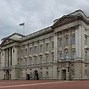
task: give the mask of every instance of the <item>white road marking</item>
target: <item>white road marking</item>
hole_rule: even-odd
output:
[[[73,82],[71,81],[63,81],[59,82],[52,82],[40,83],[28,84],[15,85],[7,86],[1,86],[0,89],[5,88],[18,87],[27,86],[31,86],[42,85],[53,84],[60,83],[69,82]]]

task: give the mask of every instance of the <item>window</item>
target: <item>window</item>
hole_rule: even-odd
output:
[[[66,37],[66,45],[68,45],[68,37]]]
[[[52,53],[52,63],[54,60],[54,53]]]
[[[23,65],[23,59],[20,59],[20,63],[19,61],[20,65]]]
[[[54,41],[52,41],[52,50],[54,47]]]
[[[27,54],[27,47],[25,50],[25,57]]]
[[[27,59],[25,59],[25,65],[27,65]]]
[[[22,58],[24,54],[24,50],[22,48],[21,52],[21,56]]]
[[[58,46],[61,47],[62,45],[62,38],[58,38]]]
[[[59,54],[60,59],[62,59],[62,51],[60,51]]]
[[[40,64],[42,64],[42,56],[40,56]]]
[[[72,34],[71,37],[71,43],[74,44],[75,44],[75,34]]]
[[[42,68],[39,69],[42,70]]]
[[[48,55],[46,55],[46,64],[48,61]]]
[[[34,57],[34,64],[37,64],[37,57]]]
[[[66,37],[65,35],[65,46],[69,45],[68,44],[68,40],[69,40],[67,35]]]
[[[34,46],[34,53],[37,53],[37,46]]]
[[[65,49],[64,52],[65,59],[68,59],[68,49]]]
[[[20,50],[20,55],[22,58],[23,54],[23,50]]]
[[[45,68],[48,69],[48,67]]]
[[[23,50],[23,55],[24,57],[26,53],[25,52],[25,47]]]
[[[30,56],[29,60],[30,60],[29,64],[32,64],[32,58]]]
[[[74,59],[76,56],[76,52],[74,47],[72,50],[72,58]]]
[[[29,51],[30,49],[30,56],[32,53],[32,47],[30,47]]]
[[[87,45],[87,36],[85,34],[85,45]]]
[[[85,67],[87,67],[87,64],[85,64]]]
[[[24,70],[27,71],[27,68]]]
[[[48,43],[46,43],[46,51],[48,51]]]
[[[42,45],[40,45],[40,52],[42,52]]]
[[[87,61],[87,51],[85,51],[85,58]]]

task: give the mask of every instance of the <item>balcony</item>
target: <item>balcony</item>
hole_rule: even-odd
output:
[[[22,65],[16,65],[13,67],[18,68],[26,68],[35,67],[39,67],[43,66],[52,65],[52,63],[50,62],[48,63],[44,63],[34,64]]]
[[[5,66],[0,68],[4,70],[9,70],[15,67],[11,65],[12,66]]]
[[[58,59],[57,63],[58,61],[58,63],[61,62],[73,61],[75,60],[70,57],[67,57],[65,58]]]

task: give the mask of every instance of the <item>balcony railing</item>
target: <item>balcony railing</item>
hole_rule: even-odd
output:
[[[7,69],[11,69],[15,67],[11,65],[12,66],[4,66],[0,68],[4,70]]]
[[[1,67],[1,69],[6,70],[12,69],[15,68],[25,68],[34,67],[38,67],[42,66],[46,65],[44,66],[48,65],[52,65],[53,63],[54,62],[49,62],[45,63],[47,62],[42,63],[44,62],[37,64],[28,64],[24,65],[20,64],[16,65],[6,66]]]
[[[20,65],[16,65],[13,67],[18,68],[23,68],[34,67],[38,67],[46,65],[52,65],[52,62],[48,62],[50,63],[44,63],[34,64],[22,65],[18,64]]]

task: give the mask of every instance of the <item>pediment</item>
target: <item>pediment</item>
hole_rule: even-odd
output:
[[[54,23],[52,27],[54,28],[58,26],[61,26],[74,20],[75,19],[77,18],[74,16],[63,16],[63,17],[59,19],[59,20]]]
[[[6,45],[13,42],[19,42],[23,36],[24,38],[25,36],[18,33],[13,33],[13,34],[9,36],[2,39],[2,41],[1,46]]]
[[[6,39],[2,41],[1,46],[9,44],[15,41],[11,39]]]
[[[16,40],[17,41],[26,36],[23,35],[18,33],[13,33],[13,34],[9,36],[2,39],[2,40],[9,39]]]
[[[17,40],[21,39],[23,36],[19,34],[15,33],[10,36],[9,37],[10,39]]]
[[[52,26],[52,28],[56,28],[56,27],[64,25],[68,23],[70,23],[74,21],[82,20],[86,22],[87,22],[87,17],[84,13],[83,11],[79,10],[76,11],[67,15],[65,15],[60,18],[56,20]]]

